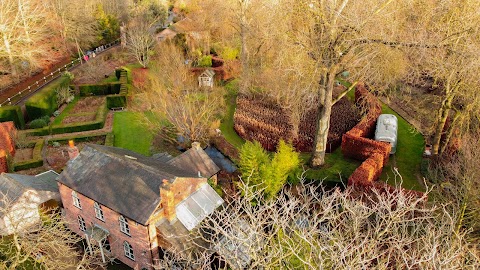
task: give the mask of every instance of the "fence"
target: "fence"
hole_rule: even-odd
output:
[[[26,98],[54,80],[61,76],[63,72],[70,70],[77,66],[83,62],[82,57],[80,57],[73,60],[69,63],[48,74],[41,79],[32,84],[0,103],[0,107],[7,105],[16,105]],[[98,55],[120,43],[120,39],[118,39],[106,45],[99,46],[91,51]]]

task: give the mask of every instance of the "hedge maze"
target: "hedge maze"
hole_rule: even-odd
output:
[[[0,107],[0,122],[12,121],[18,129],[24,129],[26,125],[24,119],[29,118],[30,120],[41,119],[46,119],[46,126],[34,129],[27,129],[18,131],[28,139],[32,136],[40,136],[60,134],[66,134],[63,140],[73,139],[80,140],[89,140],[98,136],[105,137],[105,144],[113,145],[113,134],[102,132],[89,135],[76,135],[70,136],[67,134],[79,132],[98,130],[104,127],[107,117],[109,109],[126,107],[127,103],[128,85],[128,74],[127,69],[116,69],[116,74],[119,81],[111,83],[92,84],[78,85],[78,96],[58,115],[53,112],[58,111],[57,94],[57,90],[63,87],[76,88],[70,84],[71,79],[67,76],[63,76],[45,87],[26,101],[25,106],[26,116],[23,115],[20,106],[8,106]],[[43,166],[42,152],[45,145],[45,139],[38,138],[28,142],[28,148],[33,148],[33,158],[13,164],[9,169],[22,170]],[[55,119],[51,122],[49,119],[53,113]]]

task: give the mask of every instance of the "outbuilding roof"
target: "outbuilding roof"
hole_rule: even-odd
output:
[[[56,181],[58,174],[50,169],[49,171],[36,175],[37,176],[6,173],[0,173],[0,208],[5,207],[5,202],[12,203],[18,199],[26,192],[29,190],[58,192],[58,187]]]

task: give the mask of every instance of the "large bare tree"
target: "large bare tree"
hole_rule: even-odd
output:
[[[0,206],[0,215],[3,219],[9,221],[9,235],[5,235],[1,238],[0,245],[0,256],[2,259],[0,262],[0,269],[12,270],[17,269],[22,269],[27,264],[35,264],[39,267],[45,267],[45,269],[97,269],[104,266],[101,259],[99,248],[92,248],[91,253],[84,253],[82,250],[82,238],[68,230],[67,225],[59,213],[53,212],[41,212],[41,218],[38,222],[32,223],[31,221],[32,213],[24,206],[29,203],[27,200],[23,206],[14,201],[8,199],[9,197],[0,194],[1,199]]]
[[[189,141],[207,141],[213,125],[219,118],[222,107],[223,93],[222,88],[199,87],[195,74],[190,70],[191,66],[185,62],[184,56],[180,49],[169,43],[162,43],[157,49],[159,52],[155,59],[155,64],[151,69],[149,78],[151,83],[144,91],[140,92],[137,96],[143,110],[148,110],[157,116],[156,119],[165,119],[175,127],[177,134],[182,136]],[[162,125],[157,122],[155,127],[160,128]]]
[[[466,241],[466,230],[457,230],[456,221],[458,213],[449,213],[440,205],[425,203],[426,197],[415,197],[402,192],[382,192],[375,190],[363,195],[363,199],[358,199],[356,190],[350,187],[344,192],[337,189],[331,191],[319,190],[317,186],[304,184],[285,190],[273,201],[263,201],[259,191],[255,192],[240,181],[241,191],[233,197],[227,199],[226,205],[204,220],[198,229],[198,233],[192,233],[181,237],[198,244],[200,254],[193,256],[189,250],[173,251],[160,262],[159,269],[166,269],[175,262],[181,267],[189,264],[200,269],[208,269],[212,253],[221,256],[232,269],[331,269],[374,269],[393,268],[398,269],[431,268],[461,269],[480,267],[479,252]]]

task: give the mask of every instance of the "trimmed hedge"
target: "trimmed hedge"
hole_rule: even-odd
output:
[[[43,164],[42,152],[45,142],[43,139],[39,139],[35,141],[35,145],[33,151],[33,155],[32,159],[14,164],[14,169],[15,171],[24,170],[28,169],[35,168],[42,166]]]
[[[46,115],[50,116],[54,111],[58,109],[57,100],[56,90],[62,87],[69,86],[70,78],[66,76],[62,76],[45,87],[40,91],[28,99],[25,104],[26,109],[29,119],[36,119]]]
[[[20,106],[15,106],[11,105],[13,106],[4,106],[0,107],[0,122],[4,122],[13,121],[18,129],[23,129],[25,128],[25,124],[22,112]]]
[[[69,140],[73,140],[76,142],[88,142],[92,140],[102,139],[103,137],[106,141],[106,137],[112,133],[97,133],[95,134],[83,135],[71,136],[67,136],[62,138],[50,139],[48,140],[48,144],[50,144],[53,142],[66,143],[64,144],[68,143]]]
[[[105,140],[105,144],[103,145],[110,146],[114,146],[114,134],[112,133],[108,133],[106,136]]]
[[[345,156],[364,161],[352,174],[348,180],[348,185],[353,185],[368,186],[378,179],[382,171],[383,167],[388,161],[391,149],[391,145],[387,143],[373,140],[368,138],[372,136],[376,127],[376,121],[381,112],[381,103],[367,90],[363,84],[358,84],[355,90],[355,101],[366,107],[367,113],[355,127],[342,136],[342,143],[341,147],[343,155]]]
[[[126,107],[127,101],[126,96],[124,95],[109,95],[111,96],[107,96],[107,105],[108,109],[120,107]]]
[[[64,125],[63,124],[57,125],[52,125],[51,128],[50,134],[56,134],[69,133],[85,131],[100,129],[104,126],[106,118],[108,111],[108,109],[105,102],[104,106],[100,106],[97,112],[96,117],[94,121],[68,124]]]
[[[103,95],[119,94],[120,92],[121,86],[121,82],[113,82],[115,83],[95,84],[89,84],[79,85],[80,96]]]

